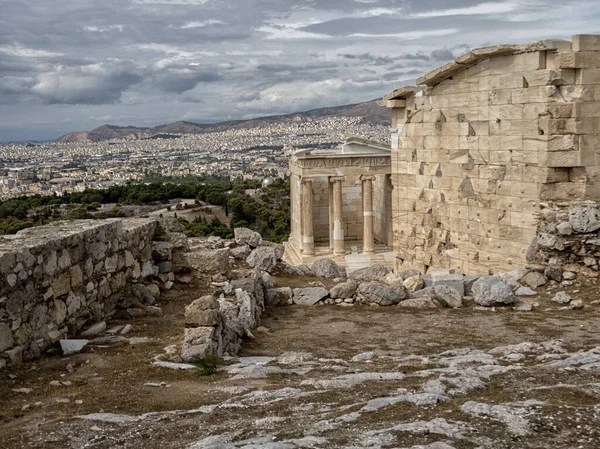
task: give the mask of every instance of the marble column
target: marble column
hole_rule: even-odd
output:
[[[302,251],[304,255],[315,255],[313,223],[313,195],[312,186],[313,178],[301,178],[302,186],[302,207],[301,205],[302,212]]]
[[[329,217],[329,249],[330,253],[333,253],[334,247],[334,216],[333,193],[333,185],[330,181],[328,184],[328,205],[329,209],[328,213]]]
[[[361,178],[363,184],[362,188],[363,196],[363,254],[374,254],[374,243],[373,220],[373,182],[374,176],[370,175],[363,175]]]
[[[343,212],[342,189],[342,183],[345,177],[331,177],[329,182],[333,183],[333,215],[334,219],[333,228],[333,255],[345,255],[344,233],[343,226]]]
[[[387,241],[386,243],[388,247],[393,247],[394,244],[393,239],[393,185],[391,181],[391,175],[385,175],[385,191],[386,199],[385,197],[386,211]]]

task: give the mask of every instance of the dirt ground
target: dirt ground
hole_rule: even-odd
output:
[[[128,337],[149,337],[149,342],[106,348],[91,348],[71,357],[52,356],[0,372],[0,448],[259,448],[285,449],[298,447],[347,448],[410,447],[414,445],[447,444],[430,448],[600,448],[600,359],[599,306],[589,306],[582,310],[562,310],[549,300],[553,289],[532,299],[540,304],[533,312],[517,312],[507,308],[484,311],[471,308],[426,310],[359,305],[267,308],[253,340],[245,341],[239,360],[224,361],[218,373],[204,377],[197,371],[177,371],[151,366],[152,358],[168,346],[181,343],[184,306],[212,289],[201,285],[179,285],[161,298],[164,316],[133,320],[134,331]],[[600,297],[597,281],[589,281],[569,292],[588,303]],[[82,419],[76,417],[100,413],[113,414],[121,418]],[[587,364],[569,361],[584,350]],[[495,348],[526,343],[534,345],[503,350]],[[353,384],[356,375],[372,377]],[[371,352],[364,359],[352,357]],[[557,360],[565,365],[550,365]],[[126,322],[109,322],[109,326]]]

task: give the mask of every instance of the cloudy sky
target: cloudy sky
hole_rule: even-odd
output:
[[[317,107],[355,103],[379,97],[474,47],[496,44],[525,42],[548,38],[567,38],[576,33],[600,33],[600,11],[597,0],[520,0],[495,2],[471,0],[33,0],[0,0],[0,140],[52,139],[71,131],[88,130],[103,124],[148,126],[180,120],[210,122],[298,111]]]

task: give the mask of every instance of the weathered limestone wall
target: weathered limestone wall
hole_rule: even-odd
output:
[[[397,148],[392,148],[393,215],[396,267],[409,266],[422,270],[430,266],[453,268],[462,273],[500,273],[524,266],[530,258],[535,241],[541,201],[600,199],[600,161],[597,155],[600,146],[600,36],[574,36],[573,41],[545,41],[519,46],[502,46],[474,50],[420,79],[419,83],[426,85],[421,91],[403,98],[399,96],[391,100],[393,128],[397,128]]]
[[[23,230],[15,235],[0,237],[0,363],[18,363],[21,358],[28,359],[37,357],[60,339],[74,336],[87,324],[100,321],[111,314],[117,304],[114,294],[123,289],[128,283],[140,281],[144,278],[159,274],[159,264],[163,273],[172,271],[170,259],[172,244],[165,242],[152,242],[159,225],[157,219],[131,218],[94,221],[84,220]]]

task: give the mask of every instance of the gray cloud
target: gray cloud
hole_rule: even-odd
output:
[[[39,129],[35,137],[58,137],[50,133],[91,128],[100,124],[98,117],[109,117],[117,124],[151,125],[179,119],[206,121],[240,118],[374,99],[416,78],[475,46],[522,42],[546,38],[568,38],[571,34],[600,32],[600,14],[595,0],[529,0],[517,1],[457,0],[450,3],[442,0],[384,0],[362,1],[334,0],[208,0],[2,0],[0,30],[0,140],[24,130]],[[21,138],[30,137],[25,130]]]

